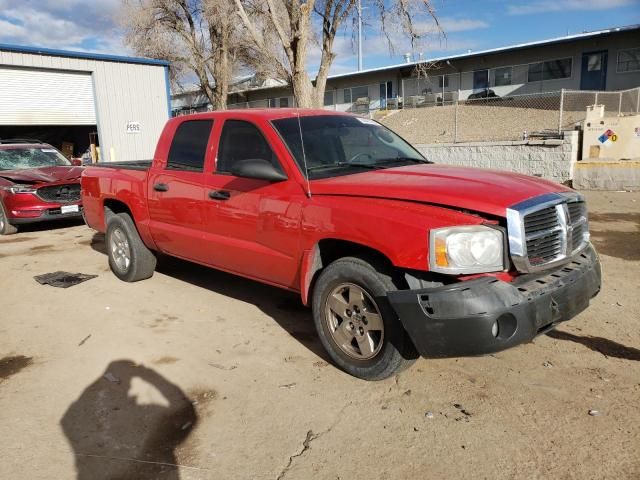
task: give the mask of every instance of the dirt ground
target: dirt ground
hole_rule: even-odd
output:
[[[61,225],[51,230],[36,227],[0,240],[0,478],[5,479],[350,479],[385,479],[640,478],[640,214],[640,193],[588,193],[593,240],[600,252],[604,270],[604,287],[589,309],[551,334],[514,349],[481,358],[422,360],[395,378],[373,384],[355,379],[329,365],[314,332],[310,314],[292,294],[176,260],[164,260],[152,279],[134,284],[121,283],[108,270],[102,237],[82,225]],[[39,284],[32,277],[59,270],[98,275],[67,290]]]

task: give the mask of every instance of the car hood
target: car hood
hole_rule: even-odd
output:
[[[0,177],[15,183],[24,184],[38,184],[55,183],[67,181],[79,181],[84,167],[70,166],[52,166],[47,167],[27,169],[9,170],[0,170]]]
[[[338,195],[372,197],[420,202],[468,210],[504,217],[506,208],[530,198],[548,193],[570,191],[570,189],[554,182],[538,178],[503,171],[429,164],[368,171],[361,173],[311,181],[311,195]]]

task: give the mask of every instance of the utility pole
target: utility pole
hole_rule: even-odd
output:
[[[358,0],[357,5],[357,15],[358,27],[357,25],[358,33],[358,71],[362,71],[363,67],[362,40],[362,9],[361,0]]]

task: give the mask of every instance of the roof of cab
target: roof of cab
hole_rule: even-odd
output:
[[[295,117],[300,116],[333,115],[341,115],[352,116],[352,114],[344,112],[340,112],[332,110],[318,109],[279,108],[271,108],[255,109],[239,109],[223,110],[191,114],[172,118],[174,120],[183,121],[187,119],[198,119],[209,118],[214,119],[218,117],[252,118],[255,119],[270,120]]]

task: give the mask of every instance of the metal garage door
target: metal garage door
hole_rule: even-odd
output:
[[[48,70],[20,69],[0,66],[0,125],[96,125],[96,118],[92,82],[90,73],[72,73]]]

